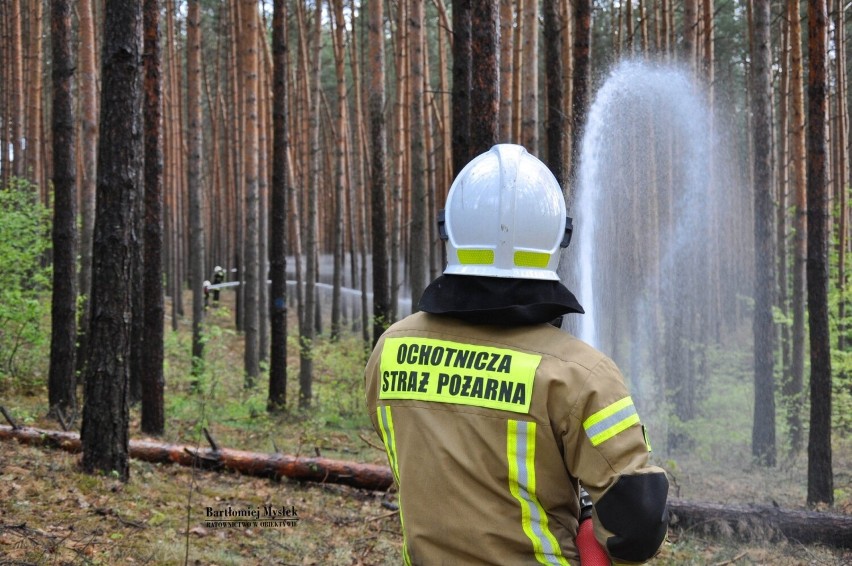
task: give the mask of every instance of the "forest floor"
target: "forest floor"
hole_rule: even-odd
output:
[[[393,565],[401,563],[401,530],[393,493],[372,492],[338,485],[295,482],[284,478],[279,481],[131,460],[130,481],[123,483],[111,477],[86,475],[79,470],[79,455],[0,440],[0,565],[186,564],[191,565],[273,564],[280,565]],[[211,335],[206,347],[207,370],[196,388],[191,385],[185,353],[190,349],[185,329],[170,334],[167,343],[167,430],[161,441],[192,445],[202,442],[201,427],[208,428],[221,447],[386,464],[385,456],[364,412],[361,388],[363,353],[356,338],[332,344],[318,340],[315,358],[314,409],[307,414],[292,410],[287,415],[269,416],[265,409],[265,386],[247,390],[243,385],[240,335],[228,329],[229,312],[225,308],[210,311]],[[713,446],[658,463],[671,474],[672,495],[686,500],[733,504],[768,503],[797,510],[804,507],[807,465],[804,455],[769,469],[751,466],[747,443],[740,442],[720,448]],[[803,565],[852,566],[852,551],[766,538],[760,534],[721,537],[701,532],[672,531],[654,565]],[[46,419],[46,391],[40,386],[6,387],[0,382],[0,401],[22,425],[58,430],[57,422]],[[852,514],[852,438],[834,438],[834,459],[836,503],[831,512]],[[229,529],[206,524],[214,513],[263,511],[265,505],[290,512],[290,520],[280,525]],[[297,399],[298,354],[290,344],[288,400]],[[138,407],[131,410],[131,436],[139,439]]]

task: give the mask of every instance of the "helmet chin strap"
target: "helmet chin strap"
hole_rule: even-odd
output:
[[[565,231],[563,238],[560,244],[560,248],[567,248],[571,242],[573,230],[573,221],[570,216],[566,216],[566,220]],[[443,211],[441,211],[439,219],[439,224],[442,224],[443,218]]]
[[[437,214],[437,221],[438,233],[441,240],[447,241],[449,238],[446,227],[445,213],[445,209],[441,209]],[[570,242],[570,235],[569,240]]]

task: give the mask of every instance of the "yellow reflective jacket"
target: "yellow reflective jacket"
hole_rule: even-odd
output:
[[[509,564],[580,564],[574,541],[578,526],[578,479],[597,503],[610,491],[619,495],[606,502],[610,523],[624,529],[619,516],[633,516],[644,522],[665,521],[665,488],[643,489],[643,479],[652,476],[665,482],[665,472],[648,464],[648,443],[620,372],[611,360],[585,343],[548,324],[508,327],[469,324],[454,318],[419,312],[391,326],[379,341],[366,367],[366,401],[374,427],[384,442],[397,485],[404,540],[403,557],[406,564]],[[642,561],[656,552],[663,539],[644,542],[646,557],[625,549],[623,533],[612,533],[595,511],[595,535],[618,562]],[[639,503],[630,495],[622,504],[624,489],[612,489],[622,477],[639,478]],[[634,482],[628,491],[636,493]]]

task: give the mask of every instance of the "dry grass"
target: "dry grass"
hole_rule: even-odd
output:
[[[287,481],[280,482],[133,461],[131,481],[125,484],[106,477],[95,477],[80,473],[77,468],[78,456],[4,442],[0,470],[0,564],[336,564],[396,564],[401,539],[397,518],[382,506],[382,494],[336,486],[305,485]],[[291,527],[215,528],[206,526],[206,507],[222,510],[256,509],[266,505],[295,508],[299,521]]]

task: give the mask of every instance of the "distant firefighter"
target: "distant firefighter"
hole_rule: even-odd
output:
[[[205,309],[208,307],[209,303],[210,287],[211,283],[209,280],[205,280],[203,283],[204,301],[204,305]]]
[[[224,269],[220,266],[216,266],[214,269],[213,280],[213,284],[216,285],[223,283],[225,279],[225,273]],[[220,292],[219,288],[212,289],[213,301],[218,303],[220,296]]]

